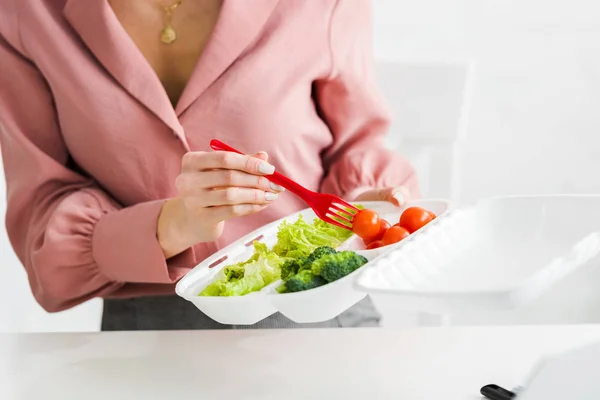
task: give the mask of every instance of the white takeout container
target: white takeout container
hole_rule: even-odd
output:
[[[404,310],[443,314],[454,314],[514,309],[534,300],[572,273],[587,266],[600,264],[600,195],[547,195],[542,196],[513,196],[488,199],[462,209],[456,209],[439,218],[435,224],[388,248],[387,252],[362,269],[355,280],[355,288],[382,300],[393,301]]]
[[[275,291],[282,281],[275,282],[260,291],[237,297],[210,297],[198,295],[215,277],[222,268],[247,259],[254,253],[252,242],[256,240],[270,247],[276,243],[278,228],[283,221],[295,222],[300,214],[309,222],[316,218],[312,209],[305,209],[262,227],[236,241],[209,257],[189,272],[177,284],[176,293],[181,297],[191,302],[201,311],[214,320],[223,324],[240,325],[251,325],[279,311],[285,316],[297,323],[312,323],[325,321],[334,318],[365,297],[366,293],[355,288],[354,283],[359,271],[365,268],[369,263],[344,278],[317,288],[302,292],[281,294]],[[361,239],[353,235],[337,249],[340,250],[354,250],[371,261],[387,251],[390,246],[367,251]],[[392,224],[396,223],[404,209],[397,208],[386,202],[359,202],[366,208],[372,209]],[[407,206],[420,206],[433,212],[439,217],[444,215],[449,209],[449,202],[442,200],[420,200],[412,202]],[[427,229],[436,223],[437,219],[427,225]]]

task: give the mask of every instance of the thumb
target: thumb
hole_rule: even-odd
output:
[[[372,194],[372,198],[377,200],[389,202],[398,207],[402,207],[406,205],[410,199],[410,191],[406,187],[400,186],[398,187],[390,187],[378,189]]]
[[[355,201],[385,201],[389,202],[398,207],[404,206],[410,199],[410,192],[406,187],[400,186],[398,187],[389,187],[369,190],[364,192],[355,199]]]
[[[411,199],[411,195],[409,189],[403,186],[393,188],[389,189],[389,197],[387,200],[399,207],[405,206]]]

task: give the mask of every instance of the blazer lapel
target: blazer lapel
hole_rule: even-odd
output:
[[[122,26],[106,0],[67,0],[63,11],[64,16],[86,45],[106,70],[125,90],[159,118],[183,141],[184,145],[188,147],[182,126],[157,75]]]
[[[178,116],[182,115],[198,97],[210,87],[257,37],[271,14],[279,0],[224,0],[219,18],[213,32],[179,101],[175,110]]]

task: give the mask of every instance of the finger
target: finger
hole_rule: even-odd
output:
[[[182,174],[181,180],[184,182],[178,182],[178,188],[181,184],[180,192],[191,193],[198,193],[203,190],[217,188],[238,187],[259,189],[263,191],[278,192],[285,190],[280,186],[271,182],[263,176],[254,175],[235,170],[213,170],[204,172],[194,172]]]
[[[248,188],[230,187],[229,188],[206,190],[199,198],[204,207],[209,207],[229,205],[248,204],[269,204],[278,198],[278,193],[266,192],[262,190]]]
[[[410,201],[411,197],[409,189],[403,186],[393,188],[389,190],[389,198],[385,201],[389,201],[393,204],[399,207],[403,207]]]
[[[390,202],[396,206],[401,207],[405,205],[410,199],[410,193],[408,189],[402,186],[400,187],[391,187],[371,190],[364,192],[355,199],[358,201],[385,201]]]
[[[275,171],[275,167],[259,158],[225,151],[220,151],[216,152],[189,152],[184,155],[182,159],[182,171],[203,171],[217,169],[228,169],[241,171],[257,175],[270,175]]]
[[[245,204],[238,204],[236,205],[232,205],[212,207],[211,208],[210,218],[217,222],[224,221],[231,218],[254,214],[261,211],[265,209],[269,205]]]

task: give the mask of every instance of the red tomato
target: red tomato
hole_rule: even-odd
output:
[[[380,223],[379,231],[376,237],[376,240],[380,240],[384,237],[383,236],[388,229],[391,228],[391,224],[385,220],[381,218]]]
[[[384,233],[391,227],[391,224],[385,220],[384,219],[380,219],[380,226],[379,231],[376,237],[371,238],[363,239],[364,244],[368,246],[368,245],[374,241],[380,241],[383,237]]]
[[[382,241],[373,241],[365,248],[368,250],[375,249],[383,246],[383,245]]]
[[[404,228],[409,232],[412,233],[418,230],[436,218],[434,214],[422,208],[418,207],[408,207],[402,214],[399,221],[399,225]]]
[[[378,214],[371,210],[365,209],[357,212],[353,218],[352,227],[353,232],[357,235],[363,239],[368,240],[376,237],[379,232],[380,228],[380,219]]]
[[[382,242],[384,246],[399,242],[411,234],[404,228],[400,226],[395,225],[386,231],[382,239]]]

